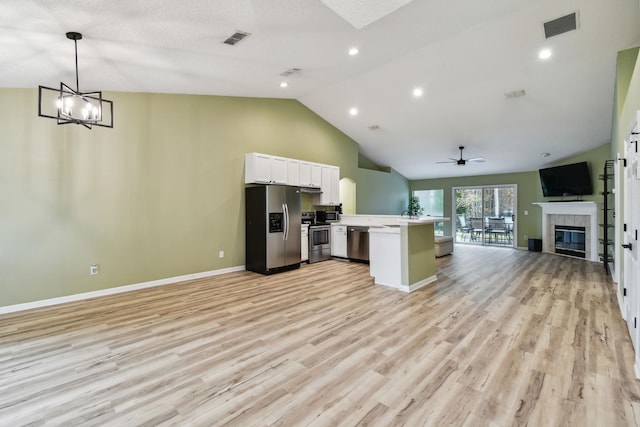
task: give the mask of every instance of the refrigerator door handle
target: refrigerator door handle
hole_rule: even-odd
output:
[[[287,204],[283,204],[282,206],[284,215],[284,227],[283,240],[287,240],[288,238],[289,221],[288,208]]]

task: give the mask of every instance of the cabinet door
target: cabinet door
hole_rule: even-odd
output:
[[[299,185],[302,187],[311,187],[311,162],[300,161],[299,170]]]
[[[292,159],[287,159],[287,185],[294,186],[300,186],[300,161]]]
[[[288,159],[280,157],[273,156],[271,162],[271,182],[278,184],[287,184],[288,174]]]
[[[332,231],[331,254],[333,256],[345,258],[347,257],[347,226],[332,226]]]
[[[301,230],[301,261],[307,261],[308,259],[308,227],[302,227]]]
[[[329,189],[330,197],[329,204],[337,205],[340,203],[339,190],[340,171],[339,167],[331,167],[330,171],[329,182]]]
[[[337,255],[338,247],[338,235],[339,237],[338,227],[334,226],[331,226],[331,230],[332,234],[331,238],[330,255],[333,256],[339,256]]]
[[[322,179],[322,165],[320,164],[315,163],[311,163],[311,181],[310,185],[313,187],[321,187]]]
[[[321,170],[321,187],[322,193],[320,196],[321,205],[326,205],[331,204],[332,197],[331,194],[331,188],[330,184],[331,176],[331,166],[326,165],[322,165]]]
[[[252,183],[271,183],[271,156],[258,153],[251,153],[247,155],[245,163],[247,182]]]
[[[319,205],[335,205],[339,204],[339,177],[340,171],[338,166],[321,165],[321,187],[322,193],[316,198],[315,203]]]

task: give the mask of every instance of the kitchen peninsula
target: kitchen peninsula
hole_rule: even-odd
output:
[[[374,279],[374,283],[396,288],[405,292],[411,292],[429,284],[436,280],[434,223],[450,220],[446,217],[424,217],[417,219],[411,219],[399,217],[356,215],[343,215],[340,223],[348,225],[365,225],[369,227],[370,274]]]

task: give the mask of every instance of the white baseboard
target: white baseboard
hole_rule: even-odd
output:
[[[190,274],[140,283],[109,288],[101,290],[42,300],[0,307],[0,314],[4,314],[44,307],[94,298],[128,292],[141,289],[172,284],[179,282],[215,276],[245,270],[245,265],[235,267]]]
[[[616,293],[618,305],[621,313],[621,317],[626,321],[626,314],[627,312],[626,307],[624,303],[624,299],[622,295],[619,291],[619,288]]]
[[[409,293],[415,291],[432,283],[436,281],[437,277],[434,273],[434,275],[420,281],[412,284],[408,286],[405,286],[401,285],[399,289],[405,292]]]
[[[413,284],[409,285],[401,285],[391,284],[376,282],[374,277],[374,283],[378,285],[387,286],[408,293],[415,291],[436,281],[437,279],[437,275],[434,275]]]

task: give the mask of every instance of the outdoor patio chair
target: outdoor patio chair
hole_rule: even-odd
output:
[[[507,239],[508,229],[507,231],[506,223],[504,218],[490,218],[489,221],[488,231],[490,238],[490,242],[493,236],[497,242],[500,235],[502,238],[502,242],[506,243]]]
[[[465,233],[469,238],[471,233],[472,228],[471,226],[467,224],[466,219],[464,215],[459,215],[457,216],[458,220],[458,229],[462,234],[461,238],[464,239]]]
[[[482,237],[483,232],[485,231],[484,222],[483,218],[472,218],[470,219],[471,227],[471,240],[474,241],[478,240],[478,236]]]

